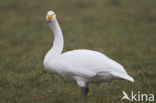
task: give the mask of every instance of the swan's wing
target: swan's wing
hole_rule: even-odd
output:
[[[84,77],[88,77],[88,78],[96,76],[98,73],[103,72],[113,72],[109,74],[114,75],[112,76],[120,78],[129,79],[130,81],[134,81],[132,79],[128,78],[127,73],[122,66],[118,63],[110,59],[104,55],[98,52],[86,50],[73,50],[75,51],[70,51],[63,54],[56,60],[58,63],[59,64],[55,67],[60,67],[60,71],[63,71],[65,73],[70,73]]]
[[[82,77],[89,78],[96,76],[96,73],[90,70],[84,69],[76,70],[78,69],[73,70],[73,69],[69,71],[75,75]],[[68,68],[68,70],[69,70],[69,69]]]
[[[67,73],[68,74],[72,74],[82,77],[90,78],[96,76],[96,72],[87,68],[87,67],[81,64],[77,63],[77,61],[71,60],[70,59],[70,58],[65,59],[63,58],[62,58],[58,60],[57,61],[54,66],[55,66],[56,69],[57,67],[57,71],[61,74]]]
[[[81,68],[85,69],[85,68],[95,72],[97,73],[100,72],[110,71],[114,71],[122,73],[127,74],[127,73],[122,66],[123,65],[121,65],[113,60],[109,58],[103,54],[95,51],[85,50],[72,50],[74,51],[70,51],[62,54],[60,58],[61,60],[70,61],[67,63],[70,63],[70,67],[72,65],[77,65],[74,67],[77,67],[72,69],[79,69],[79,66],[81,66]]]
[[[118,78],[122,78],[128,80],[132,82],[134,82],[134,79],[130,76],[128,74],[124,74],[116,72],[111,72],[112,75]]]

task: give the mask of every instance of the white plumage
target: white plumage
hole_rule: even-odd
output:
[[[63,37],[62,32],[58,23],[56,17],[55,13],[53,11],[49,11],[46,16],[46,18],[48,21],[52,30],[53,30],[54,34],[54,41],[53,46],[49,51],[45,57],[44,61],[44,65],[47,71],[51,72],[52,73],[56,73],[63,77],[64,78],[68,79],[66,80],[76,81],[78,85],[82,88],[82,93],[83,99],[85,99],[87,95],[88,91],[88,84],[94,82],[102,82],[109,81],[113,79],[120,79],[120,78],[134,82],[133,78],[127,74],[127,73],[121,65],[113,60],[109,58],[103,54],[99,52],[95,51],[82,49],[78,50],[69,51],[62,54],[63,44]]]

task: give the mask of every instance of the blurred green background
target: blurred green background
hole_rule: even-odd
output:
[[[1,0],[0,7],[0,80],[0,103],[81,103],[81,96],[80,89],[76,83],[71,83],[59,77],[59,76],[50,74],[44,70],[43,61],[45,55],[52,45],[53,39],[53,35],[45,18],[46,12],[51,9],[56,13],[58,21],[63,31],[65,42],[64,52],[74,49],[80,49],[82,48],[96,50],[101,52],[122,64],[128,73],[135,79],[135,84],[128,81],[120,80],[116,80],[108,83],[92,84],[90,90],[88,98],[88,103],[120,103],[123,89],[129,95],[133,90],[136,94],[138,91],[149,94],[151,93],[156,94],[156,0],[81,0],[15,0],[17,1],[9,0]],[[129,102],[125,100],[124,103]]]

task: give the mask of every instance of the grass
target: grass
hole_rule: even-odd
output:
[[[150,94],[151,93],[156,94],[156,54],[156,28],[156,16],[155,9],[156,11],[155,0],[100,0],[96,1],[84,0],[68,0],[64,1],[60,0],[37,0],[32,1],[24,0],[19,0],[15,1],[9,0],[1,0],[0,7],[1,16],[0,17],[0,103],[81,103],[81,98],[80,89],[77,84],[68,82],[56,75],[51,75],[44,70],[43,63],[43,58],[52,44],[53,36],[48,24],[45,20],[45,15],[48,10],[51,9],[55,11],[63,32],[64,33],[65,43],[64,52],[74,49],[85,48],[99,51],[122,64],[130,75],[135,78],[135,83],[131,83],[127,81],[121,81],[117,80],[109,83],[93,84],[92,83],[88,98],[88,103],[120,103],[123,89],[128,95],[132,91]]]

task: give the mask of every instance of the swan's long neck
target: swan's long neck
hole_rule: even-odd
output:
[[[55,54],[55,56],[57,56],[61,55],[63,48],[64,42],[62,32],[57,20],[53,20],[55,21],[49,23],[50,27],[52,30],[54,34],[54,40],[53,45],[50,51],[50,52]]]
[[[64,45],[62,32],[60,27],[57,21],[58,20],[55,20],[49,23],[50,27],[52,30],[54,34],[54,39],[52,48],[50,49],[45,57],[44,62],[49,62],[57,57],[61,55],[63,49],[63,45]]]

